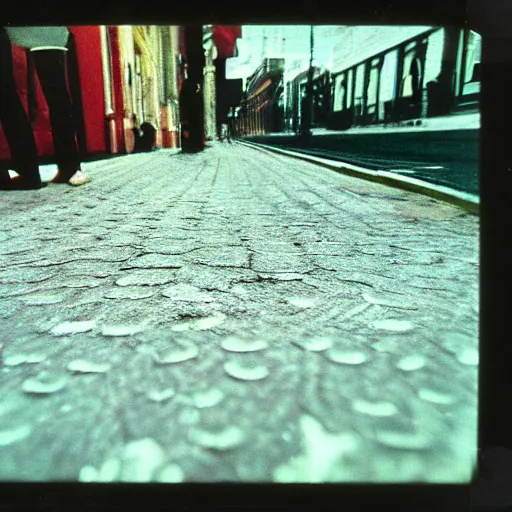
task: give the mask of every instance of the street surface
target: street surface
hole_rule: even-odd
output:
[[[81,188],[52,184],[39,191],[0,192],[0,266],[0,480],[44,481],[205,482],[211,481],[260,482],[466,482],[471,476],[477,440],[478,217],[427,197],[346,176],[315,165],[233,144],[212,143],[202,154],[174,154],[165,150],[86,164],[93,181]]]
[[[365,133],[361,131],[355,134],[336,132],[313,134],[310,143],[306,144],[296,135],[279,134],[244,138],[244,140],[270,145],[332,160],[344,162],[374,170],[382,170],[427,181],[432,183],[449,187],[460,191],[479,195],[479,129],[472,130],[424,131],[383,132]]]

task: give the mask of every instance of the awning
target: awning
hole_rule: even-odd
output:
[[[255,91],[249,95],[248,100],[252,99],[252,98],[257,96],[263,92],[265,90],[272,84],[272,80],[268,79]]]

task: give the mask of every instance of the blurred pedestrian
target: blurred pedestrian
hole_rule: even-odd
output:
[[[227,120],[224,120],[221,124],[220,135],[219,140],[222,141],[227,140],[230,144],[231,142],[231,132],[229,124]]]
[[[148,122],[143,122],[140,127],[142,134],[140,138],[140,148],[142,152],[148,152],[152,151],[155,145],[156,141],[156,128],[152,124]]]
[[[232,132],[230,119],[225,122],[225,135],[228,142],[229,143],[231,144],[231,140]]]
[[[134,139],[134,144],[133,153],[137,153],[141,152],[140,145],[141,134],[140,129],[138,126],[137,118],[136,114],[132,114],[132,122],[133,124],[132,131]]]
[[[66,55],[69,32],[66,27],[0,27],[0,42],[1,46],[0,63],[0,121],[7,139],[14,169],[20,178],[7,180],[5,174],[3,188],[16,189],[37,189],[47,185],[42,183],[39,172],[37,148],[33,132],[17,90],[13,71],[12,48],[13,44],[30,50],[30,55],[33,59],[39,80],[49,109],[54,149],[58,168],[58,175],[53,179],[53,183],[67,183],[74,186],[84,185],[91,179],[82,172],[76,138],[76,128],[73,116],[73,108],[66,81]]]

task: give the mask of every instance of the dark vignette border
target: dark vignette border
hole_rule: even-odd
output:
[[[0,1],[1,24],[26,25],[63,25],[195,23],[238,24],[256,23],[275,24],[322,24],[465,25],[483,36],[481,170],[481,272],[479,445],[480,455],[496,445],[512,449],[512,422],[510,418],[510,370],[512,335],[508,297],[512,289],[511,282],[512,245],[508,222],[512,204],[512,175],[510,123],[512,116],[512,4],[506,0],[430,0],[423,2],[401,0],[329,1],[314,2],[302,0],[264,0],[259,3],[199,0],[181,3],[167,0],[146,0],[135,3],[125,0],[90,0],[80,3],[63,0]],[[0,482],[0,510],[63,510],[94,511],[135,509],[174,510],[191,510],[198,508],[211,511],[224,510],[362,510],[371,505],[396,511],[471,510],[497,510],[496,504],[512,506],[512,490],[501,498],[486,488],[489,477],[481,463],[472,485],[257,485],[227,484],[145,485]]]

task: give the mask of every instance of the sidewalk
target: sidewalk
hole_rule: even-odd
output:
[[[39,170],[42,182],[50,183],[55,177],[58,170],[56,164],[48,164],[44,165],[40,165]],[[81,168],[84,172],[91,168],[93,169],[107,160],[103,159],[101,160],[97,160],[82,163]],[[162,151],[168,154],[176,154],[182,151],[178,148],[174,148],[168,149],[168,148],[155,150],[155,153]],[[127,162],[137,158],[140,154],[123,155],[124,162]],[[14,170],[9,170],[9,174],[12,178],[18,175]],[[120,157],[116,155],[116,159]]]
[[[401,173],[409,173],[414,171],[402,170],[389,171],[381,170],[375,170],[345,162],[317,156],[305,153],[300,150],[289,150],[262,143],[250,141],[251,142],[241,141],[243,145],[256,148],[260,147],[262,151],[276,153],[319,165],[345,174],[350,176],[417,193],[452,204],[474,214],[479,214],[480,208],[480,199],[478,195],[461,191],[456,189],[409,176]],[[439,166],[432,166],[433,170]]]
[[[404,188],[429,195],[438,199],[449,200],[453,197],[457,199],[456,204],[478,213],[480,172],[479,151],[480,141],[479,114],[470,114],[445,118],[424,120],[424,125],[415,128],[375,127],[355,128],[343,131],[314,130],[311,137],[305,138],[289,133],[245,137],[243,142],[263,145],[278,152],[292,151],[311,161],[319,162],[318,158],[330,160],[330,167],[344,165],[354,176],[373,179],[381,183]]]
[[[415,119],[395,122],[394,123],[352,127],[345,130],[333,130],[325,128],[313,128],[311,131],[313,135],[362,134],[396,133],[411,132],[443,131],[448,130],[479,130],[481,127],[481,117],[480,113],[474,113],[464,114],[460,114],[428,118]],[[295,135],[293,131],[277,132],[267,134],[275,137]]]
[[[0,479],[33,480],[303,482],[340,481],[395,481],[465,482],[470,477],[476,446],[478,291],[478,218],[456,207],[423,196],[347,176],[281,155],[269,154],[238,144],[211,143],[203,153],[188,155],[162,151],[88,163],[86,170],[94,180],[82,188],[51,184],[39,191],[0,192],[0,347],[2,362],[0,373]]]

